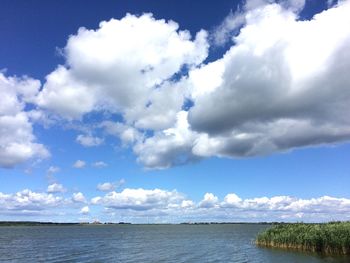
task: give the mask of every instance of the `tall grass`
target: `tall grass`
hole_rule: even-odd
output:
[[[323,253],[328,254],[344,254],[350,255],[350,222],[330,222],[332,223],[312,224],[301,223],[289,224],[282,224],[276,225],[269,229],[261,233],[259,233],[256,239],[256,244],[260,246],[293,249]]]

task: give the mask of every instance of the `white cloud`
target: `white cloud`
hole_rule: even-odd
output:
[[[158,20],[154,19],[151,14],[145,14],[139,17],[129,14],[120,20],[113,19],[99,23],[100,27],[96,30],[89,30],[85,28],[80,28],[77,34],[70,37],[64,51],[69,69],[61,65],[47,77],[47,81],[39,95],[37,101],[39,105],[55,112],[66,118],[74,119],[94,110],[106,109],[123,114],[129,124],[135,122],[138,127],[152,129],[169,126],[182,106],[182,98],[180,88],[171,88],[173,75],[179,72],[184,65],[190,66],[199,64],[206,58],[208,46],[206,40],[206,31],[200,31],[192,42],[189,31],[179,31],[176,23],[172,21]],[[173,96],[168,96],[169,91]]]
[[[350,209],[350,200],[345,198],[336,198],[327,196],[319,197],[320,198],[303,199],[286,196],[277,196],[269,198],[267,197],[263,197],[243,200],[234,194],[228,194],[225,198],[221,205],[222,207],[229,208],[237,209],[247,211],[276,212],[291,213],[289,214],[294,215],[298,213],[303,215],[315,213],[323,214],[328,214],[328,216],[332,216],[332,213],[336,214],[339,213],[347,213]]]
[[[245,10],[248,11],[259,8],[263,8],[267,5],[276,3],[276,2],[284,8],[296,13],[300,12],[304,7],[305,5],[305,0],[277,0],[279,1],[271,0],[247,0],[245,6]]]
[[[243,10],[239,9],[235,12],[230,12],[228,16],[224,19],[222,23],[214,29],[211,36],[213,40],[214,45],[221,46],[222,46],[232,39],[234,35],[238,33],[239,28],[245,23],[245,13]]]
[[[73,165],[73,167],[78,169],[83,168],[86,166],[86,162],[81,160],[77,160]]]
[[[243,199],[234,193],[227,194],[222,201],[212,193],[206,193],[201,201],[196,204],[194,201],[186,199],[184,195],[176,191],[170,191],[158,189],[151,190],[141,189],[126,189],[121,192],[111,192],[102,197],[98,197],[92,198],[91,203],[94,205],[102,205],[108,210],[123,210],[124,215],[128,215],[132,218],[142,217],[167,218],[168,220],[175,217],[179,222],[188,220],[193,221],[245,221],[249,222],[268,221],[298,221],[302,220],[306,221],[315,222],[334,220],[346,220],[350,211],[350,199],[325,196],[317,198],[304,199],[287,196],[261,197]]]
[[[101,145],[104,141],[104,139],[98,137],[90,136],[92,135],[87,135],[79,134],[76,139],[76,143],[77,142],[82,145],[86,147],[90,147],[97,146]]]
[[[199,203],[199,207],[204,208],[210,208],[214,207],[218,205],[218,201],[219,201],[218,197],[211,193],[206,193],[204,196],[203,200]]]
[[[102,161],[99,161],[92,163],[92,166],[98,168],[103,168],[108,166],[108,164]]]
[[[83,206],[85,207],[81,208],[80,213],[86,215],[90,213],[90,210],[88,206]]]
[[[51,194],[34,192],[28,189],[26,189],[19,192],[12,194],[6,194],[0,192],[0,213],[6,213],[6,211],[23,211],[21,212],[30,211],[41,211],[45,209],[56,207],[63,204],[64,200],[60,197],[57,197]]]
[[[85,203],[86,201],[86,199],[84,195],[82,194],[84,193],[78,192],[77,193],[73,193],[73,194],[72,198],[73,202],[77,202],[80,203],[78,202]]]
[[[95,197],[91,199],[91,204],[96,205],[100,203],[102,199],[102,197],[98,196]]]
[[[184,209],[190,209],[195,207],[195,203],[191,200],[183,200],[181,203],[180,207]]]
[[[72,75],[69,70],[62,66],[58,66],[56,70],[48,75],[46,78],[47,80],[42,90],[39,94],[36,101],[38,105],[44,108],[48,108],[53,110],[58,113],[62,116],[70,119],[75,118],[79,118],[83,114],[93,110],[95,99],[94,94],[91,94],[88,89],[84,84],[79,83]]]
[[[47,192],[50,193],[61,193],[66,191],[66,190],[63,186],[62,184],[54,183],[52,184],[50,184],[47,188]]]
[[[286,9],[297,14],[302,11],[305,5],[305,0],[283,0],[279,1],[273,0],[246,0],[242,7],[238,5],[236,11],[234,12],[231,10],[229,14],[222,22],[222,23],[213,30],[211,38],[213,39],[213,44],[215,45],[222,46],[228,42],[235,39],[233,38],[238,34],[240,29],[245,24],[250,12],[256,9],[260,9],[265,7],[268,5],[277,3],[285,9]]]
[[[119,181],[115,182],[109,182],[101,183],[97,185],[97,189],[100,191],[113,191],[125,184],[125,179],[120,179]]]
[[[106,182],[105,183],[101,183],[97,185],[97,189],[101,191],[111,191],[115,190],[115,186],[114,183]]]
[[[183,70],[192,68],[202,63],[208,54],[207,33],[203,30],[198,32],[193,40],[188,31],[180,31],[178,24],[172,21],[158,20],[154,19],[151,14],[136,16],[128,14],[121,20],[114,19],[102,22],[97,30],[89,30],[81,27],[77,34],[70,36],[64,51],[67,66],[58,66],[56,70],[47,76],[47,80],[36,99],[38,105],[69,120],[80,119],[85,114],[94,111],[105,111],[122,115],[124,122],[103,121],[98,128],[103,128],[107,134],[119,136],[124,146],[137,144],[141,145],[144,138],[145,130],[160,131],[171,128],[183,106],[187,90],[183,82],[178,81],[178,75],[183,74]],[[103,142],[101,138],[79,134],[77,138],[78,142],[86,146],[94,146]]]
[[[47,174],[50,175],[52,175],[59,172],[60,170],[60,168],[56,166],[50,166],[47,170]]]
[[[302,147],[339,143],[350,139],[350,120],[346,114],[350,99],[348,71],[350,67],[350,28],[342,26],[349,23],[350,2],[346,1],[317,15],[311,21],[299,21],[295,9],[299,5],[301,9],[304,1],[285,1],[283,5],[271,4],[248,9],[245,15],[246,23],[234,40],[235,44],[226,53],[223,58],[190,70],[188,79],[180,82],[189,89],[187,94],[195,105],[188,112],[182,111],[178,112],[177,119],[172,128],[157,131],[150,137],[137,141],[133,150],[138,156],[138,161],[149,168],[165,168],[211,156],[226,157],[245,157],[270,154]],[[288,9],[281,6],[294,6]]]
[[[242,200],[242,199],[235,194],[233,193],[229,194],[227,194],[224,199],[224,206],[238,206]]]
[[[184,194],[175,190],[171,191],[160,189],[132,189],[128,188],[118,192],[112,191],[101,197],[97,196],[91,199],[90,204],[96,206],[97,211],[104,211],[103,217],[108,221],[113,220],[116,215],[121,215],[133,222],[137,221],[144,222],[148,221],[153,222],[173,222],[224,221],[228,222],[239,221],[245,222],[274,221],[292,221],[318,222],[334,220],[349,220],[350,206],[350,198],[339,198],[328,196],[306,199],[288,196],[258,197],[244,199],[233,193],[229,193],[221,200],[212,193],[206,193],[202,201],[196,202],[186,198]],[[71,199],[65,199],[50,193],[38,193],[27,189],[13,194],[0,193],[0,216],[14,215],[18,216],[35,215],[54,215],[57,209],[73,212],[78,203],[87,203],[84,194],[80,192],[74,193]],[[89,214],[91,209],[87,206],[83,206],[80,211],[81,214]]]
[[[107,134],[114,136],[119,137],[122,142],[122,144],[126,146],[127,145],[135,143],[143,139],[143,136],[141,132],[135,128],[128,125],[126,125],[120,122],[104,121],[100,124],[100,127],[104,129]]]
[[[147,168],[166,168],[212,156],[225,157],[247,157],[287,151],[295,148],[338,143],[350,140],[350,119],[346,113],[350,102],[349,78],[347,72],[350,65],[350,28],[345,26],[349,24],[350,1],[342,1],[308,21],[299,21],[298,14],[305,4],[304,0],[281,0],[276,4],[269,0],[250,0],[235,14],[231,14],[216,31],[223,38],[233,38],[232,46],[221,58],[207,64],[203,63],[208,54],[207,32],[199,31],[193,40],[188,31],[181,31],[174,21],[155,20],[149,13],[139,16],[128,15],[121,19],[102,22],[96,30],[81,29],[74,35],[70,36],[64,51],[66,63],[48,75],[40,91],[40,83],[34,80],[12,80],[18,87],[7,102],[12,105],[0,108],[6,118],[0,117],[0,127],[5,127],[5,135],[0,137],[0,145],[4,150],[0,152],[0,165],[9,167],[34,157],[44,158],[49,154],[44,146],[35,142],[29,115],[24,110],[24,103],[34,103],[47,110],[44,115],[53,113],[69,120],[83,118],[86,113],[99,112],[103,118],[93,129],[101,129],[105,134],[117,136],[124,146],[130,146],[137,156],[137,160]],[[84,146],[96,146],[103,142],[103,138],[91,136],[95,131],[84,132],[75,139]],[[85,162],[77,161],[76,166],[84,168]],[[119,122],[110,119],[117,114]],[[31,88],[23,89],[22,81]],[[3,76],[3,83],[10,81]],[[186,104],[194,104],[189,110]],[[41,115],[33,112],[32,116]]]
[[[193,100],[201,96],[212,93],[216,89],[223,84],[223,80],[222,76],[225,70],[225,65],[220,61],[222,60],[219,60],[206,64],[201,67],[194,69],[189,72],[188,82],[187,84],[190,91],[190,95]]]
[[[211,156],[245,157],[272,153],[302,147],[342,142],[350,139],[350,119],[344,113],[350,103],[349,80],[346,73],[350,65],[350,28],[342,26],[349,23],[350,2],[346,1],[333,8],[323,12],[310,21],[298,21],[296,15],[274,4],[247,13],[247,23],[235,40],[236,44],[219,60],[195,70],[195,74],[201,76],[201,81],[197,83],[189,78],[194,96],[194,106],[190,109],[188,117],[189,124],[199,135],[192,149],[193,154],[204,157]],[[217,76],[206,77],[206,66],[221,69],[211,72]],[[199,83],[206,83],[203,90]]]
[[[155,133],[155,135],[135,145],[134,151],[138,156],[138,161],[149,168],[168,168],[174,165],[182,164],[190,161],[194,161],[199,158],[195,156],[191,153],[191,149],[196,138],[196,134],[189,129],[189,125],[187,121],[187,111],[182,111],[177,114],[177,121],[174,127]]]
[[[32,103],[40,87],[40,81],[25,77],[21,78],[13,77],[7,77],[2,73],[0,71],[0,96],[1,100],[0,107],[0,167],[5,167],[9,168],[34,158],[37,159],[43,159],[49,157],[49,153],[45,146],[36,142],[36,138],[33,133],[33,129],[29,114],[25,109],[26,103]]]
[[[115,191],[107,193],[104,197],[96,197],[92,199],[92,204],[98,204],[103,205],[110,208],[119,209],[144,210],[148,210],[157,208],[162,209],[168,208],[170,206],[177,205],[181,204],[184,199],[184,196],[176,191],[169,191],[158,189],[148,190],[140,188],[138,189],[133,189],[127,188],[120,192],[115,192]]]

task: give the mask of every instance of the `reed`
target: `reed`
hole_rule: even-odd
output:
[[[329,222],[331,223],[311,224],[303,223],[283,224],[279,224],[272,227],[261,233],[259,233],[256,239],[256,244],[259,246],[301,250],[327,254],[342,255],[350,255],[350,222]]]

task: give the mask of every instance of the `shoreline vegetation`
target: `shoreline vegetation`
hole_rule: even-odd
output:
[[[329,255],[350,255],[350,221],[346,222],[313,223],[290,223],[278,224],[258,234],[255,242],[257,246],[271,248],[277,248],[310,252],[314,252]]]

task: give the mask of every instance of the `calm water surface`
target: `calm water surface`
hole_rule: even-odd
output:
[[[286,263],[314,263],[329,262],[340,263],[350,262],[350,258],[337,258],[323,257],[312,254],[300,253],[278,250],[257,248],[252,242],[258,232],[267,227],[263,225],[235,225],[114,225],[92,226],[62,226],[0,227],[0,262],[140,262],[209,262]]]

